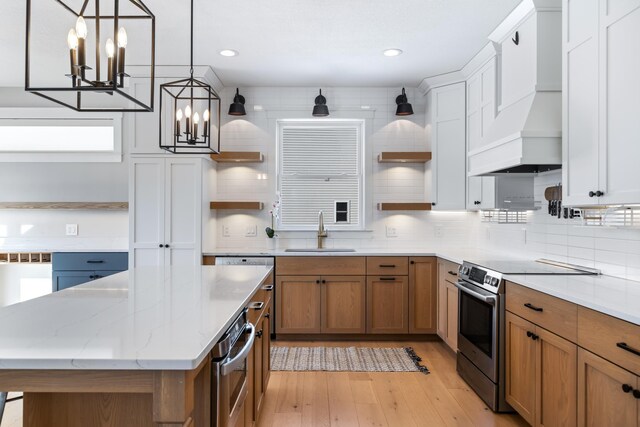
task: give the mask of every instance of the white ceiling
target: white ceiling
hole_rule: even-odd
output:
[[[423,78],[459,69],[487,43],[487,36],[517,5],[521,0],[407,0],[401,1],[379,0],[196,0],[195,63],[199,65],[211,65],[226,86],[417,86]],[[145,0],[157,19],[156,44],[156,64],[188,64],[189,14],[189,0]],[[0,86],[20,86],[24,84],[24,56],[25,2],[3,1],[0,7],[0,56],[3,66],[0,70]],[[389,58],[382,55],[383,49],[401,48],[405,53],[398,57]],[[231,58],[221,57],[218,52],[225,48],[237,50],[241,55]],[[66,46],[66,30],[61,29],[60,44]]]

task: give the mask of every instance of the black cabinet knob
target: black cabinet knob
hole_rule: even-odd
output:
[[[269,317],[270,319],[270,313],[266,313],[265,312],[264,317],[268,319]]]
[[[593,191],[591,191],[587,194],[589,194],[589,197],[595,197],[596,195],[597,194]]]
[[[628,393],[634,390],[633,387],[628,384],[622,384],[622,390],[624,393]]]
[[[165,246],[161,243],[160,245],[159,243],[159,247],[162,248]]]
[[[415,262],[416,261],[412,260],[411,259],[410,264],[414,265],[412,264],[415,264]]]
[[[634,398],[639,399],[640,399],[640,390],[636,390],[638,389],[634,390],[633,389],[633,394]]]
[[[327,281],[323,279],[321,282],[323,283],[321,284],[325,284],[326,282]]]
[[[527,337],[531,338],[533,335],[533,333],[529,331],[526,332]]]
[[[263,330],[259,330],[261,331],[256,332],[256,337],[261,338],[263,334]]]
[[[597,198],[598,197],[602,197],[604,194],[604,192],[598,190],[596,193]]]
[[[320,280],[316,280],[316,282],[315,280],[316,284],[320,284]]]
[[[169,248],[171,246],[169,244],[165,244],[165,248]]]

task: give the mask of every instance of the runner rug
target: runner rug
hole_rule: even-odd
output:
[[[340,371],[363,372],[421,372],[428,374],[429,370],[421,364],[422,359],[418,356],[411,347],[397,348],[336,347],[292,347],[274,346],[271,350],[271,370],[276,371]]]

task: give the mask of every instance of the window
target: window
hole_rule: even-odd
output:
[[[318,211],[323,211],[325,224],[331,230],[364,230],[364,172],[363,162],[364,140],[364,120],[278,120],[278,187],[281,203],[280,217],[278,227],[283,230],[309,230],[318,228]]]
[[[118,162],[122,160],[121,133],[121,113],[84,113],[80,114],[67,110],[26,108],[24,109],[0,109],[0,161],[49,162],[71,162],[75,161]]]

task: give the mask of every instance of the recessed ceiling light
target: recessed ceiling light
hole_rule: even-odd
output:
[[[383,54],[388,57],[393,57],[401,55],[404,52],[400,49],[394,48],[390,49],[387,49],[383,51]]]
[[[230,49],[224,49],[220,51],[219,54],[226,57],[230,57],[237,56],[238,54],[238,52],[234,50]]]

